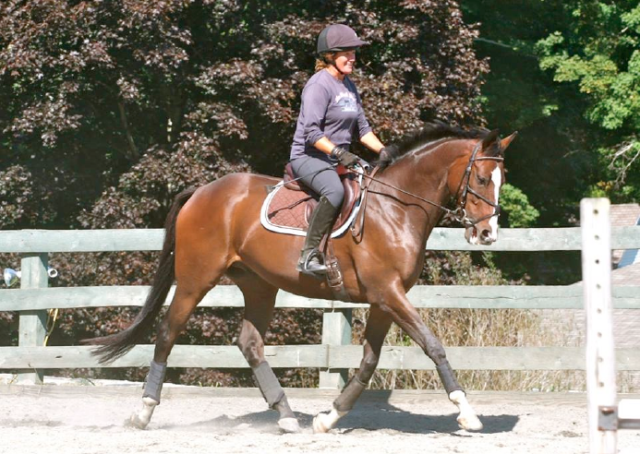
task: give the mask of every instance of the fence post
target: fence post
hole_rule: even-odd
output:
[[[350,345],[351,343],[352,325],[352,309],[343,309],[341,310],[335,310],[331,312],[324,312],[323,317],[322,344],[331,346]],[[320,379],[319,388],[342,389],[348,380],[348,369],[334,369],[329,368],[320,370]],[[328,360],[331,357],[329,348]]]
[[[21,311],[19,317],[19,346],[24,347],[43,346],[46,332],[47,315],[47,311],[37,310],[31,311]],[[43,253],[39,254],[23,254],[21,257],[21,274],[20,285],[21,289],[43,288],[48,286],[48,276],[47,272],[48,264],[48,254]],[[44,370],[28,370],[18,372],[17,382],[24,384],[43,384]]]
[[[582,259],[582,271],[586,321],[586,373],[589,425],[590,454],[615,454],[617,441],[617,394],[615,370],[615,355],[612,328],[611,249],[610,204],[609,199],[599,198],[597,199],[582,199],[581,204]]]

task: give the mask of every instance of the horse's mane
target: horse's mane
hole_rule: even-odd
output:
[[[435,121],[426,124],[423,129],[406,134],[398,141],[394,144],[398,147],[399,151],[397,155],[388,157],[388,159],[381,159],[376,163],[383,167],[387,167],[413,151],[430,143],[444,138],[457,139],[474,139],[486,137],[491,132],[487,129],[481,128],[464,129],[446,124],[439,121]]]

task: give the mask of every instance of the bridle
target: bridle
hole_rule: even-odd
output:
[[[438,208],[444,211],[467,228],[473,227],[479,223],[494,216],[499,216],[501,211],[500,205],[489,200],[470,187],[470,177],[473,166],[476,162],[486,160],[491,160],[499,162],[504,161],[504,157],[476,157],[482,145],[482,141],[478,141],[473,150],[468,164],[463,175],[461,182],[454,198],[459,201],[458,206],[453,210],[417,195],[375,178],[375,170],[380,168],[374,169],[371,176],[362,171],[362,176],[370,180],[386,186]],[[487,215],[477,219],[473,219],[468,216],[466,210],[467,199],[469,192],[495,209],[493,214]],[[462,187],[462,193],[460,197],[458,196]]]
[[[492,160],[500,162],[505,160],[501,157],[476,157],[483,141],[479,141],[474,148],[460,185],[456,194],[456,198],[463,184],[464,186],[458,207],[452,213],[454,219],[460,222],[466,228],[472,227],[481,222],[494,216],[499,216],[501,211],[500,205],[489,200],[473,189],[470,185],[471,170],[475,162],[486,160]],[[470,193],[494,208],[494,213],[474,220],[468,217],[466,210],[467,198]]]

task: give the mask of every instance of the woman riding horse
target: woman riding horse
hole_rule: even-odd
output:
[[[313,418],[314,431],[327,432],[350,410],[369,382],[379,361],[384,339],[392,323],[398,324],[434,363],[449,398],[459,409],[458,423],[462,429],[477,430],[483,426],[469,403],[449,364],[443,346],[426,325],[406,294],[417,281],[423,269],[427,239],[446,211],[464,224],[466,240],[472,244],[490,244],[497,240],[498,195],[504,179],[504,152],[516,134],[500,140],[496,131],[478,130],[465,131],[439,123],[426,125],[423,131],[409,136],[399,144],[397,156],[383,155],[375,178],[370,175],[369,198],[359,239],[347,233],[333,240],[334,253],[342,271],[344,288],[351,301],[370,304],[361,366],[345,387],[328,414],[322,413]],[[169,355],[176,341],[200,301],[225,275],[233,281],[243,294],[245,302],[244,320],[237,342],[269,407],[279,411],[279,425],[286,433],[299,430],[298,422],[277,379],[264,355],[264,337],[272,316],[279,289],[309,298],[332,300],[337,298],[327,283],[300,272],[296,266],[296,250],[302,246],[302,237],[268,231],[261,223],[261,207],[266,198],[265,187],[279,184],[279,179],[262,175],[239,173],[227,175],[200,188],[186,190],[177,196],[167,217],[165,239],[158,269],[150,292],[142,309],[128,328],[117,334],[87,341],[100,346],[95,352],[103,363],[111,361],[125,354],[145,339],[160,312],[174,282],[176,287],[169,309],[159,325],[154,355],[143,393],[143,408],[132,416],[131,421],[136,427],[145,428],[159,403]],[[347,151],[341,148],[333,153],[337,159],[349,164]],[[334,69],[346,69],[339,56]],[[451,200],[456,205],[454,210],[445,207]],[[337,145],[346,145],[342,138]]]
[[[358,163],[360,158],[348,151],[355,131],[363,145],[384,157],[393,153],[394,148],[385,148],[373,132],[365,116],[357,89],[348,76],[353,72],[356,58],[356,50],[367,43],[361,40],[350,27],[340,24],[327,26],[320,34],[317,41],[318,59],[316,63],[316,74],[309,79],[302,92],[301,106],[290,154],[292,170],[295,176],[321,196],[320,200],[309,219],[309,226],[298,264],[298,271],[321,278],[327,272],[322,253],[317,249],[324,234],[330,231],[340,210],[344,196],[343,186],[334,166],[337,162],[348,168]]]

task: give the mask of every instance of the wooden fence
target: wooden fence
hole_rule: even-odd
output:
[[[149,286],[76,287],[48,288],[47,267],[50,253],[129,251],[160,251],[164,233],[162,229],[143,230],[56,231],[30,230],[0,232],[0,253],[20,253],[22,274],[20,288],[0,290],[0,311],[20,311],[19,347],[0,347],[0,369],[22,370],[21,381],[42,381],[42,369],[101,367],[90,354],[90,346],[43,347],[48,308],[86,308],[143,305]],[[277,299],[276,308],[324,308],[322,345],[267,346],[265,352],[271,366],[281,368],[321,368],[320,387],[339,387],[344,383],[347,369],[358,367],[363,347],[351,344],[351,310],[364,305],[304,298],[281,291]],[[409,294],[409,299],[417,308],[514,309],[583,309],[583,294],[581,285],[565,286],[415,286]],[[446,347],[447,355],[455,370],[585,370],[585,356],[583,347]],[[464,240],[462,229],[437,228],[427,243],[427,250],[548,251],[581,250],[580,228],[524,229],[501,229],[499,241],[492,246],[471,246]],[[236,346],[202,346],[176,345],[169,359],[169,367],[243,368],[249,366]],[[379,367],[385,369],[434,369],[433,364],[418,347],[384,347]],[[242,296],[236,286],[218,286],[205,297],[200,307],[243,307]],[[152,357],[153,345],[141,345],[106,367],[147,367]],[[612,249],[640,249],[640,227],[612,228]],[[638,287],[626,286],[613,288],[613,308],[640,309],[640,292]],[[640,349],[617,349],[617,370],[640,370]]]

